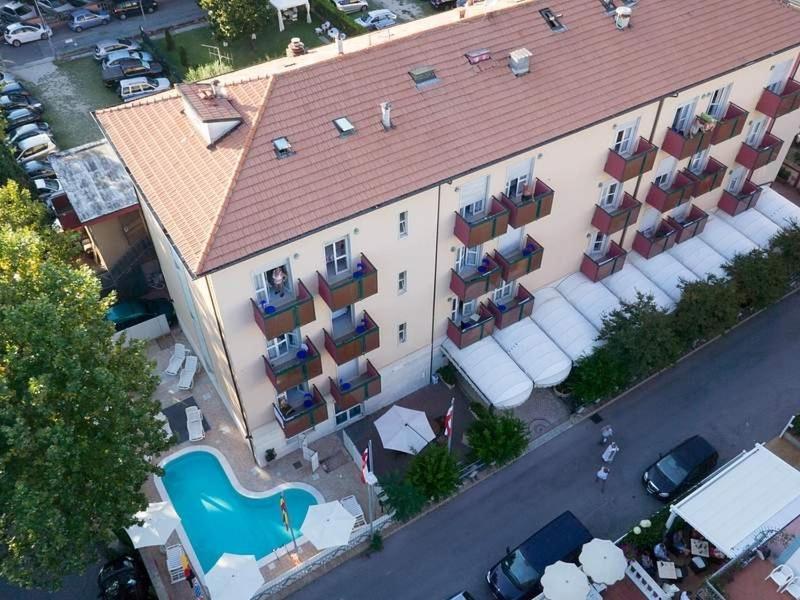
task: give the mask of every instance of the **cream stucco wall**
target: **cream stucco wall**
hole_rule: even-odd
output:
[[[119,259],[131,247],[126,237],[121,224],[119,218],[113,217],[90,225],[86,227],[86,231],[95,249],[101,264],[104,268],[109,269],[113,267]]]

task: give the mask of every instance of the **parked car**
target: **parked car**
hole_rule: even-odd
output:
[[[587,529],[571,512],[567,511],[558,516],[523,542],[489,570],[486,577],[492,594],[497,600],[530,600],[542,593],[541,577],[547,567],[559,561],[577,563],[583,545],[591,540],[592,536]]]
[[[23,164],[22,167],[30,178],[46,178],[55,177],[55,173],[49,161],[47,158],[36,160],[32,160]]]
[[[103,68],[111,67],[118,63],[120,60],[129,59],[138,59],[146,62],[150,62],[154,59],[151,54],[147,52],[131,50],[120,50],[109,53],[101,63]]]
[[[29,5],[18,2],[9,2],[0,7],[0,20],[1,20],[7,23],[16,23],[32,19],[37,17],[35,10]]]
[[[147,62],[136,59],[126,59],[118,62],[115,66],[102,69],[102,77],[104,84],[108,87],[114,87],[123,79],[142,76],[147,77],[160,75],[163,71],[161,64],[157,62]]]
[[[52,31],[49,26],[36,24],[30,24],[12,23],[5,28],[4,35],[4,40],[9,44],[15,47],[18,47],[25,43],[48,39],[52,35]]]
[[[33,183],[36,189],[37,194],[40,200],[47,202],[58,196],[65,194],[63,187],[58,179],[50,177],[52,178],[37,178],[33,179]]]
[[[715,448],[701,436],[697,435],[686,440],[674,448],[645,470],[642,479],[648,493],[664,501],[673,498],[703,479],[715,469],[719,456]]]
[[[57,15],[66,14],[74,10],[74,6],[62,0],[38,0],[38,5],[45,11]]]
[[[158,9],[158,4],[156,0],[117,0],[114,4],[111,9],[112,14],[121,20],[125,20],[128,16],[140,16],[142,12],[151,13]]]
[[[11,130],[7,134],[5,140],[7,144],[12,145],[24,139],[41,133],[50,134],[50,127],[48,123],[42,122],[35,123],[30,123],[22,125]]]
[[[429,0],[432,7],[437,10],[444,10],[448,9],[455,8],[457,4],[457,0]]]
[[[6,94],[15,93],[28,94],[23,85],[16,81],[11,81],[11,80],[6,83],[4,81],[2,88],[1,93]]]
[[[51,154],[58,151],[58,147],[49,135],[45,134],[40,134],[20,141],[14,146],[15,150],[15,159],[20,163],[24,163],[33,160],[45,158]]]
[[[15,109],[7,113],[5,117],[6,121],[6,129],[9,130],[24,124],[37,122],[41,120],[41,115],[38,113],[27,108],[18,108],[20,109]]]
[[[170,81],[166,78],[158,78],[136,77],[137,78],[124,79],[120,81],[119,86],[118,93],[121,99],[125,102],[131,101],[148,96],[170,89],[171,85]]]
[[[111,39],[103,40],[97,43],[94,48],[94,56],[96,60],[101,61],[109,54],[116,51],[125,50],[138,50],[140,47],[138,43],[128,38],[119,38],[117,39]]]
[[[368,29],[383,29],[395,25],[397,17],[394,13],[386,9],[380,9],[378,10],[370,11],[365,15],[363,15],[355,20],[356,23],[361,26]]]
[[[68,25],[70,29],[76,32],[80,32],[87,29],[101,25],[107,25],[111,19],[110,15],[105,11],[94,12],[87,9],[79,9],[71,13]]]
[[[369,7],[366,0],[330,0],[338,10],[345,13],[360,12],[367,12]]]
[[[0,95],[0,108],[4,111],[8,111],[19,108],[28,108],[38,113],[42,113],[45,110],[43,105],[38,99],[28,94],[12,93],[10,94]]]
[[[99,600],[147,600],[150,583],[145,570],[138,560],[132,556],[122,556],[106,563],[101,569],[98,575]]]
[[[127,328],[163,314],[167,318],[168,324],[173,325],[176,321],[176,317],[174,308],[171,301],[164,299],[157,299],[153,300],[128,300],[120,302],[110,307],[107,312],[105,318],[113,323],[117,331]]]

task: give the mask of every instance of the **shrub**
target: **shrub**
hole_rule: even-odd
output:
[[[723,333],[737,323],[739,312],[737,298],[732,283],[725,279],[709,276],[707,280],[682,283],[682,294],[673,316],[673,330],[688,348],[698,341],[709,340]]]
[[[336,27],[341,32],[345,32],[348,36],[357,35],[364,32],[360,29],[351,20],[336,8],[333,3],[328,0],[310,0],[311,12],[322,22],[329,21],[332,27]]]
[[[189,64],[188,56],[186,48],[183,45],[178,48],[179,57],[179,61],[184,69],[188,69],[190,65]]]
[[[401,521],[407,521],[421,511],[426,502],[426,498],[423,493],[414,486],[399,473],[392,473],[381,479],[380,484],[387,496],[387,503],[389,507],[394,513],[394,517]]]
[[[647,528],[643,528],[639,534],[630,531],[621,541],[634,547],[640,552],[647,551],[652,551],[654,546],[665,539],[667,535],[666,523],[670,513],[669,508],[667,507],[661,509],[649,518],[651,526]],[[677,519],[672,528],[675,529],[677,524]]]
[[[370,539],[369,548],[369,553],[378,552],[382,551],[383,547],[383,541],[382,534],[378,531],[373,533]]]
[[[185,73],[184,78],[185,82],[193,82],[211,78],[231,71],[231,66],[226,63],[219,61],[213,61],[215,62],[208,63],[194,67],[189,68]]]
[[[622,362],[605,347],[600,347],[590,355],[579,358],[576,362],[564,386],[570,391],[579,404],[587,404],[610,396],[622,390],[631,380],[630,372],[626,364]]]
[[[456,382],[456,370],[451,364],[447,364],[439,369],[437,372],[441,380],[449,385],[454,385]]]
[[[800,224],[793,222],[790,226],[778,233],[771,241],[771,245],[772,249],[778,252],[781,256],[788,274],[792,278],[796,278],[800,277]]]
[[[757,310],[765,307],[781,298],[788,289],[789,276],[785,262],[780,252],[771,252],[757,249],[745,254],[737,255],[724,269],[731,279],[739,305],[745,309]]]
[[[467,433],[470,446],[477,459],[487,464],[494,463],[501,465],[507,463],[521,455],[527,447],[529,438],[529,430],[527,424],[512,414],[507,412],[497,413],[478,403],[472,403],[471,409],[477,418],[470,425]]]
[[[459,470],[455,459],[451,456],[446,447],[434,444],[429,446],[413,458],[406,475],[407,480],[427,498],[437,501],[441,500],[450,495],[456,490],[459,482]]]
[[[164,30],[164,37],[166,49],[169,53],[175,49],[175,44],[174,39],[169,28]]]

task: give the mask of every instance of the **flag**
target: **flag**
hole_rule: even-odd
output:
[[[290,527],[289,515],[287,506],[284,495],[281,494],[280,504],[281,516],[286,530],[289,531]]]
[[[369,449],[368,447],[363,450],[362,455],[361,478],[363,483],[367,483],[367,475],[369,471]]]
[[[452,437],[453,429],[454,398],[453,400],[452,398],[450,407],[449,407],[445,417],[444,426],[445,434],[448,439]]]

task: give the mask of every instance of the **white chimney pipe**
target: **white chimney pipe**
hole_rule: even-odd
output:
[[[218,92],[219,80],[214,79],[210,84],[210,87],[212,95],[212,97],[216,98],[218,96]]]
[[[343,39],[339,36],[338,35],[336,39],[338,54],[340,55],[344,54]]]
[[[388,130],[392,128],[391,111],[392,106],[390,102],[383,102],[380,104],[381,112],[381,121],[384,129]]]
[[[618,7],[615,11],[615,24],[617,28],[621,30],[629,27],[632,11],[630,7]]]

